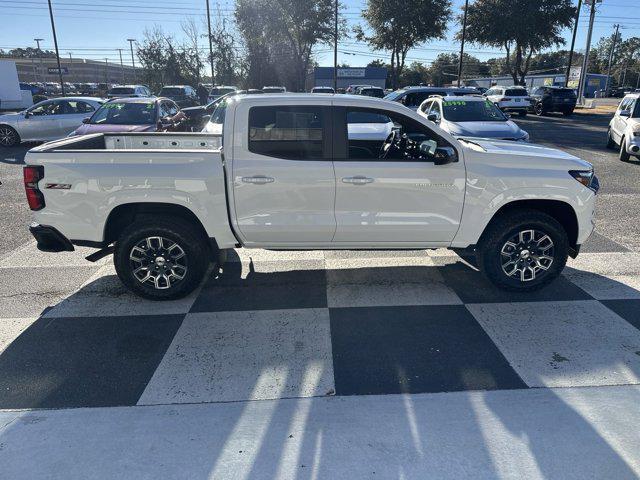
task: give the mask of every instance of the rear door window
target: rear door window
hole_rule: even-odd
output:
[[[325,158],[325,140],[324,136],[325,124],[325,113],[323,108],[318,106],[265,106],[263,107],[252,107],[249,112],[249,151],[257,154],[287,159],[313,160]]]

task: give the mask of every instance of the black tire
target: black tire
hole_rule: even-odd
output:
[[[519,116],[521,117],[525,117],[527,116],[527,112],[526,110],[522,110],[518,112]]]
[[[0,125],[0,146],[5,147],[12,147],[17,145],[21,143],[20,137],[16,130],[8,125]]]
[[[534,112],[537,116],[541,116],[546,115],[547,112],[546,111],[543,107],[542,103],[539,102],[534,105]]]
[[[184,297],[193,291],[200,283],[210,263],[202,260],[212,258],[209,242],[193,224],[178,217],[170,217],[154,215],[148,215],[137,219],[121,233],[115,245],[114,256],[114,265],[119,278],[128,289],[142,297],[153,300],[170,300]],[[138,274],[142,278],[148,273],[152,276],[144,281],[134,273],[144,266]],[[146,243],[146,239],[151,237],[161,237],[163,242],[156,240]],[[179,257],[181,251],[185,256]],[[142,261],[133,260],[133,257]]]
[[[607,139],[606,148],[609,149],[615,149],[617,146],[611,135],[611,132],[610,127],[607,131]]]
[[[619,160],[623,161],[624,162],[628,162],[630,159],[630,155],[626,150],[625,139],[623,136],[620,141],[619,150]]]
[[[483,235],[476,251],[479,270],[494,284],[503,289],[515,291],[533,291],[545,286],[558,277],[566,263],[568,255],[568,242],[567,233],[559,222],[547,214],[534,210],[520,210],[505,214],[492,221]],[[520,232],[536,231],[537,236],[525,235],[524,247],[519,244],[512,248],[507,243],[515,238],[520,238]],[[514,271],[510,276],[506,270],[513,267]],[[533,251],[537,248],[536,255],[528,255]],[[532,266],[537,262],[545,267]],[[550,245],[545,239],[545,235],[551,241]],[[524,271],[525,280],[521,279]],[[545,260],[540,257],[545,254]]]

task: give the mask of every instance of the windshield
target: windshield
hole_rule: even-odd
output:
[[[155,103],[136,103],[110,102],[102,105],[90,119],[90,124],[105,125],[141,125],[154,124],[156,117],[156,107]]]
[[[398,90],[400,91],[395,91],[388,94],[383,98],[387,100],[395,101],[403,94],[406,92],[403,90]]]
[[[213,96],[217,95],[219,96],[236,91],[232,88],[212,88],[209,94]]]
[[[490,101],[471,101],[458,100],[454,101],[443,101],[442,103],[444,110],[444,117],[447,121],[456,122],[508,121],[507,119],[497,107]]]
[[[360,92],[362,95],[374,97],[382,98],[384,97],[384,93],[382,89],[376,88],[362,88]]]
[[[134,92],[134,88],[120,87],[116,88],[114,88],[109,91],[109,94],[133,94]]]
[[[512,89],[506,89],[505,94],[507,96],[527,96],[528,94],[526,89],[519,88],[516,88]]]
[[[177,96],[184,95],[184,92],[182,88],[170,87],[163,87],[160,92],[160,96]]]

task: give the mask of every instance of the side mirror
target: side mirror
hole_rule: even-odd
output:
[[[32,115],[31,112],[27,111],[25,111],[24,116],[25,119],[29,118]]]
[[[457,153],[455,149],[451,147],[437,147],[433,156],[435,165],[443,165],[451,163],[454,163],[458,161],[458,157]]]
[[[438,119],[437,115],[434,113],[429,113],[427,117],[428,120],[432,122],[437,123]]]
[[[84,119],[83,117],[82,123],[84,124],[88,124],[90,121],[90,117],[85,117]]]
[[[631,116],[631,112],[628,110],[624,110],[619,113],[619,116],[624,117],[629,117]]]

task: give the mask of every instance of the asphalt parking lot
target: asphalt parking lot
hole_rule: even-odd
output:
[[[26,147],[0,151],[0,218],[3,231],[0,243],[0,468],[8,478],[83,478],[423,478],[635,478],[640,477],[640,409],[640,214],[635,207],[640,199],[640,161],[622,162],[604,146],[609,115],[578,111],[572,118],[559,116],[514,118],[537,142],[560,148],[593,163],[602,185],[597,202],[597,231],[558,281],[535,294],[521,295],[496,290],[475,271],[446,250],[398,252],[235,252],[220,275],[210,275],[196,293],[176,302],[153,303],[132,296],[119,284],[108,257],[93,265],[83,260],[89,250],[53,255],[38,254],[25,229],[30,220],[21,185],[21,164]]]

